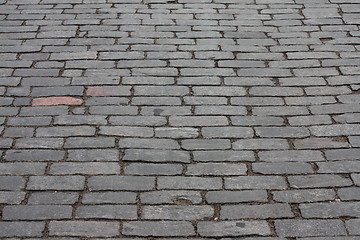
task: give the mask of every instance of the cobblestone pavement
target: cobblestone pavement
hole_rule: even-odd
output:
[[[0,232],[0,239],[113,239],[312,240],[360,240],[360,0],[0,0]]]

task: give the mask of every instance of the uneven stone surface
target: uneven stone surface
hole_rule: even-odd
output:
[[[40,239],[69,240],[131,239],[136,240],[360,240],[360,16],[360,0],[0,0],[0,240]]]

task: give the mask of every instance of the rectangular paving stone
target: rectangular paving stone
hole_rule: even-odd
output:
[[[259,157],[261,161],[272,162],[307,162],[324,161],[324,157],[323,157],[321,152],[320,151],[308,150],[279,150],[277,151],[265,151],[259,152]]]
[[[272,125],[275,126],[284,125],[284,121],[281,117],[277,117],[265,116],[267,117],[259,116],[235,116],[231,117],[232,124],[236,126],[268,126]]]
[[[230,150],[224,151],[216,151],[209,150],[205,151],[193,151],[194,161],[199,162],[238,162],[242,161],[253,162],[255,161],[255,157],[253,152],[249,151],[234,151]]]
[[[247,69],[241,69],[237,71],[238,76],[247,77],[288,77],[292,75],[288,69],[266,68],[245,68]]]
[[[358,226],[359,222],[359,219],[351,219],[346,221],[346,227],[350,235],[359,235],[360,233]]]
[[[70,137],[65,140],[64,148],[68,149],[69,148],[107,148],[114,147],[115,145],[115,138],[107,137]]]
[[[45,227],[45,223],[43,222],[32,222],[20,221],[22,222],[17,221],[17,222],[13,221],[9,221],[7,222],[0,222],[0,236],[3,237],[41,237],[43,231]]]
[[[159,164],[139,163],[133,163],[124,167],[124,174],[127,175],[155,175],[153,176],[160,175],[178,175],[182,174],[183,170],[183,166],[179,164]]]
[[[240,177],[225,178],[225,189],[237,190],[250,189],[260,189],[258,190],[267,189],[286,189],[287,187],[284,178],[279,176],[238,176]]]
[[[306,105],[320,105],[328,103],[336,103],[336,101],[334,97],[332,96],[308,96],[304,97],[287,97],[285,98],[285,102],[289,105],[299,105],[297,106]]]
[[[276,137],[281,138],[302,138],[310,136],[309,130],[303,127],[255,127],[255,132],[257,136],[267,138],[267,137],[276,138]]]
[[[192,164],[187,166],[187,170],[185,173],[186,175],[199,176],[218,176],[239,175],[245,175],[247,171],[247,168],[245,164],[220,163],[199,163],[195,164]]]
[[[119,159],[119,151],[115,149],[81,149],[77,150],[68,150],[67,161],[110,161],[108,162],[114,161],[118,161]]]
[[[175,128],[165,127],[157,128],[155,128],[155,137],[164,138],[172,138],[176,139],[187,138],[196,138],[199,134],[199,133],[198,129],[194,128],[184,127],[179,128],[173,127]]]
[[[198,87],[193,87],[192,90],[194,91],[194,95],[207,96],[227,96],[232,97],[239,96],[243,96],[247,93],[246,92],[245,88],[239,87],[226,87],[206,86],[208,87],[196,86]]]
[[[95,115],[137,115],[138,109],[137,107],[131,106],[90,106],[89,111],[90,114]]]
[[[345,139],[344,140],[328,138],[306,138],[304,139],[295,139],[293,143],[296,149],[312,149],[331,148],[345,148],[349,147],[349,144],[347,143]]]
[[[70,219],[72,214],[72,207],[64,205],[35,205],[29,206],[20,205],[16,206],[6,206],[3,210],[3,220],[37,220],[58,219]]]
[[[15,70],[14,75],[16,77],[55,77],[59,76],[59,70],[57,69],[21,69],[19,68]],[[39,89],[34,92],[35,95],[33,96],[38,96],[42,95],[41,91]],[[39,92],[40,95],[38,95],[38,90]]]
[[[82,202],[84,204],[135,204],[136,202],[136,198],[137,194],[133,192],[107,192],[101,191],[103,192],[94,192],[86,193],[83,195]]]
[[[34,118],[32,120],[36,119],[41,122],[40,117],[35,117],[38,116],[47,116],[60,115],[64,115],[68,114],[68,107],[66,106],[42,106],[38,107],[22,107],[19,115],[25,117],[30,117]],[[36,124],[32,123],[35,125],[39,125],[41,124]]]
[[[96,106],[113,105],[129,104],[129,99],[124,97],[91,97],[86,99],[84,105],[87,106]],[[79,116],[91,123],[91,116],[89,119],[89,116]],[[104,118],[102,121],[105,123],[103,124],[107,123],[106,119],[106,116],[99,116],[99,118]],[[92,116],[96,119],[96,116]],[[74,125],[76,122],[77,121],[74,121]]]
[[[296,190],[276,191],[272,192],[273,198],[275,201],[282,202],[298,203],[307,202],[317,202],[334,200],[335,198],[335,194],[334,190],[330,189],[307,189],[305,190]]]
[[[191,107],[187,106],[158,106],[152,107],[154,106],[150,106],[146,107],[141,107],[141,115],[148,116],[179,116],[190,115],[191,113]],[[179,102],[181,102],[179,98]],[[172,105],[174,104],[169,104]]]
[[[220,217],[222,219],[228,220],[243,219],[259,219],[278,218],[293,217],[294,215],[291,210],[290,205],[286,204],[265,204],[261,205],[233,205],[221,206]]]
[[[46,150],[32,149],[30,150],[9,150],[6,152],[5,159],[7,161],[56,161],[64,159],[65,153],[64,151],[58,150]]]
[[[109,123],[113,125],[122,126],[161,126],[166,125],[167,121],[165,117],[159,116],[111,116],[109,119]]]
[[[295,87],[251,87],[249,91],[249,94],[255,96],[263,96],[261,97],[268,96],[301,96],[303,95],[303,91],[301,88]]]
[[[85,162],[79,163],[65,162],[63,163],[55,163],[50,166],[50,170],[49,174],[54,175],[73,175],[77,174],[90,175],[105,175],[120,174],[120,168],[119,164],[115,163],[107,162],[108,163],[92,162]]]
[[[342,188],[337,191],[337,193],[340,199],[343,200],[360,200],[360,188],[353,187],[355,188]]]
[[[76,211],[76,215],[75,218],[78,219],[103,219],[126,220],[132,220],[137,219],[137,206],[133,205],[103,205],[99,206],[79,206]]]
[[[214,105],[216,106],[208,105],[205,104],[220,104],[216,100],[212,98],[213,99],[215,103],[211,103],[210,99],[206,97],[201,97],[202,101],[200,101],[196,103],[187,102],[185,98],[186,103],[192,104],[196,104],[195,109],[195,115],[221,115],[221,116],[225,115],[230,116],[235,115],[246,115],[247,111],[245,107],[236,106],[220,105]],[[222,98],[221,102],[222,101],[225,103],[223,100],[227,100]],[[196,98],[199,99],[201,98]],[[205,105],[200,105],[203,104]]]
[[[359,103],[353,102],[352,103],[334,104],[324,105],[322,106],[318,105],[310,106],[310,112],[314,114],[333,114],[350,113],[359,112]]]
[[[106,116],[89,116],[91,115],[84,116],[78,115],[80,116],[68,115],[63,115],[59,116],[55,116],[54,123],[56,125],[106,125],[107,121],[106,120]]]
[[[134,96],[183,96],[188,94],[189,92],[189,88],[184,86],[135,86],[134,89]]]
[[[32,137],[34,134],[34,130],[33,128],[25,127],[9,127],[7,128],[6,128],[3,134],[4,137]]]
[[[52,127],[38,128],[36,132],[36,136],[39,137],[61,137],[80,136],[91,136],[95,134],[95,129],[94,127],[86,126],[65,126],[63,127]]]
[[[126,236],[139,236],[148,237],[146,236],[163,237],[165,236],[170,237],[177,237],[181,236],[186,237],[195,235],[194,228],[190,222],[180,221],[162,221],[158,222],[158,221],[154,222],[146,221],[133,221],[131,222],[124,222],[122,229],[122,234]]]
[[[209,117],[205,116],[175,116],[170,116],[169,122],[170,126],[182,126],[180,127],[187,126],[224,126],[228,125],[228,121],[226,117],[220,116]]]
[[[203,206],[144,206],[142,209],[142,218],[145,220],[183,220],[200,220],[208,217],[212,217],[214,214],[214,210],[212,206],[208,206]]]
[[[285,139],[265,139],[258,138],[254,139],[244,139],[238,140],[232,143],[232,145],[233,149],[238,150],[253,150],[264,149],[268,150],[279,149],[289,149],[290,147],[288,143]]]
[[[53,95],[62,96],[82,96],[83,94],[84,88],[79,86],[72,86],[70,87],[34,87],[31,93],[31,96],[35,97],[48,96],[55,96]]]
[[[177,84],[180,85],[220,85],[220,78],[215,76],[211,77],[179,77],[177,80]]]
[[[166,139],[152,139],[154,138],[149,139],[129,138],[119,139],[119,147],[122,148],[128,148],[132,149],[136,148],[145,149],[180,149],[180,145],[179,144],[176,140]]]
[[[127,127],[121,126],[101,126],[100,129],[99,134],[101,135],[112,136],[131,137],[152,137],[153,135],[153,129],[148,127],[131,127],[125,126]]]
[[[346,233],[345,229],[344,224],[341,220],[275,220],[275,229],[277,234],[282,237],[293,237],[322,236],[326,236],[345,235]]]
[[[88,87],[86,91],[86,95],[89,96],[97,97],[114,96],[131,96],[130,87],[124,86],[99,86],[101,87],[96,86],[92,87]]]
[[[140,194],[140,200],[142,204],[179,204],[184,203],[199,204],[202,202],[202,198],[200,193],[199,191],[195,191],[173,190],[163,190],[161,191],[156,191],[144,192]]]
[[[350,143],[352,147],[360,147],[360,136],[352,136],[348,137]]]
[[[18,114],[19,108],[15,107],[0,107],[0,116],[16,116]]]
[[[132,161],[130,162],[136,161],[157,162],[176,162],[189,163],[190,161],[190,155],[188,152],[180,150],[163,150],[143,149],[127,149],[123,158],[123,161]]]
[[[360,186],[360,174],[352,174],[351,177],[353,180],[355,184],[355,185]]]
[[[25,186],[25,180],[23,177],[17,176],[0,176],[0,190],[20,190],[24,188]]]
[[[359,127],[355,124],[337,124],[339,125],[320,126],[316,126],[310,127],[310,132],[316,136],[336,136],[349,135],[353,135],[359,132],[360,131]]]
[[[119,231],[120,225],[116,222],[92,221],[51,221],[49,225],[49,236],[73,236],[96,237],[114,237],[119,235]]]
[[[200,236],[207,237],[217,237],[234,236],[232,237],[250,235],[254,234],[258,235],[263,236],[271,235],[270,229],[268,223],[265,221],[224,221],[216,222],[206,221],[202,221],[197,224],[197,229]]]
[[[289,176],[288,179],[289,182],[291,187],[296,188],[312,188],[331,187],[343,187],[352,185],[352,183],[350,179],[342,177],[338,175],[322,174],[317,175],[297,176]]]
[[[305,218],[323,218],[330,219],[328,218],[349,217],[359,217],[360,213],[359,208],[360,203],[358,202],[335,202],[331,203],[312,203],[300,204],[299,209],[300,207],[301,215]]]
[[[348,84],[354,84],[359,83],[359,79],[355,76],[335,76],[327,78],[327,82],[332,86]]]
[[[178,74],[178,70],[175,68],[132,68],[132,76],[167,76],[165,77],[177,76]]]
[[[181,145],[182,148],[186,150],[206,150],[229,149],[231,148],[231,144],[229,139],[185,139],[187,140],[182,140]]]
[[[239,76],[241,77],[225,77],[224,79],[225,85],[230,85],[230,86],[234,85],[237,86],[260,86],[258,85],[267,86],[273,86],[274,84],[271,80],[271,78],[253,77],[243,77]]]
[[[78,193],[70,192],[62,192],[52,191],[50,192],[32,192],[28,200],[28,205],[72,205],[76,202],[78,201],[79,195]]]
[[[319,168],[318,173],[353,173],[360,172],[360,163],[359,165],[358,161],[331,161],[333,162],[329,162],[317,163],[317,164]]]
[[[41,175],[45,173],[45,169],[47,165],[46,163],[26,163],[23,162],[19,163],[0,163],[0,174],[3,175]]]
[[[131,176],[94,176],[89,178],[87,184],[90,191],[94,191],[101,190],[101,191],[108,190],[126,190],[141,191],[152,190],[155,186],[155,177]]]
[[[233,203],[235,204],[245,202],[243,203],[250,202],[267,202],[268,198],[267,194],[265,190],[245,190],[241,191],[209,191],[206,195],[206,201],[211,204],[212,203],[218,203],[222,204],[227,203]]]
[[[25,138],[17,139],[16,144],[15,143],[16,148],[27,148],[34,149],[38,148],[45,149],[61,149],[64,143],[64,139],[62,138],[33,138],[29,137],[31,138]]]
[[[283,99],[279,97],[257,96],[252,96],[248,97],[232,97],[231,99],[231,103],[232,105],[243,106],[241,105],[250,106],[271,106],[284,105],[284,101]]]
[[[226,76],[237,76],[232,68],[189,68],[183,68],[180,70],[180,74],[183,76]]]
[[[313,173],[313,168],[309,163],[295,162],[283,162],[265,163],[257,162],[259,163],[254,163],[252,164],[252,168],[253,172],[258,173],[269,175],[276,174],[274,175],[293,174],[300,174]]]
[[[25,192],[17,191],[0,191],[0,204],[20,204],[25,198],[26,193]]]
[[[177,176],[173,177],[160,177],[158,178],[157,187],[159,189],[168,189],[175,190],[179,189],[188,190],[217,190],[221,189],[222,185],[222,182],[220,178],[216,177],[208,178],[210,177],[188,177]]]
[[[70,61],[66,61],[65,69],[89,69],[94,68],[92,69],[100,68],[105,69],[109,68],[113,68],[115,66],[115,62],[113,61],[108,61],[90,60],[74,60]]]
[[[309,112],[305,107],[285,106],[278,106],[272,107],[254,107],[253,110],[253,114],[257,116],[292,116],[303,115],[307,115],[310,113]]]
[[[180,96],[174,97],[154,97],[150,96],[148,97],[136,97],[132,98],[132,105],[139,106],[143,105],[150,106],[168,106],[181,105],[181,101]],[[159,114],[154,114],[157,115]]]
[[[71,190],[75,191],[78,190],[82,190],[84,189],[85,181],[85,177],[81,176],[29,176],[29,181],[26,188],[28,190]]]
[[[203,127],[201,130],[202,136],[206,138],[249,138],[253,137],[253,131],[251,128],[243,127],[235,127],[231,126],[233,127]]]
[[[10,148],[12,147],[13,139],[9,138],[3,138],[1,139],[0,140],[0,148]]]
[[[349,149],[339,149],[327,150],[325,151],[325,155],[327,159],[332,161],[345,160],[358,160],[359,156],[360,149],[356,148],[353,148]]]

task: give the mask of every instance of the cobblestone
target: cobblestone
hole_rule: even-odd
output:
[[[266,204],[264,205],[256,205],[234,206],[223,206],[221,209],[220,215],[222,219],[232,220],[235,219],[248,219],[246,218],[255,219],[279,218],[288,217],[293,217],[293,213],[292,213],[289,205],[285,204]]]
[[[276,220],[275,225],[276,231],[280,236],[289,237],[295,237],[318,236],[325,235],[328,236],[341,235],[345,235],[345,228],[343,222],[339,220]],[[302,231],[305,227],[307,230],[306,232]]]
[[[49,225],[49,236],[59,236],[64,235],[64,233],[68,236],[75,236],[98,237],[111,237],[118,236],[119,232],[119,224],[114,222],[92,221],[51,221]]]
[[[268,225],[265,221],[247,221],[243,222],[229,221],[214,222],[207,221],[201,222],[197,225],[200,236],[214,236],[218,237],[231,236],[241,236],[255,234],[262,236],[270,235],[270,229]]]
[[[321,201],[334,200],[335,198],[335,194],[334,190],[328,189],[309,189],[305,190],[296,190],[280,191],[276,191],[272,192],[274,201],[285,202],[295,203],[310,202],[316,202]]]
[[[104,239],[245,240],[359,240],[360,164],[360,100],[359,96],[360,0],[36,0],[0,0],[0,238],[5,240],[76,239]]]

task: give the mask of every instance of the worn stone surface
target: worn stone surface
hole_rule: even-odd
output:
[[[198,222],[198,231],[201,236],[210,236],[214,237],[231,236],[241,236],[254,234],[262,236],[271,235],[270,229],[266,221],[228,221],[214,222],[206,221],[204,222]]]
[[[316,236],[320,236],[327,235],[325,236],[345,235],[346,231],[344,225],[344,223],[340,220],[275,220],[275,227],[276,231],[279,236],[288,237],[297,237]],[[306,231],[303,230],[306,229]]]
[[[31,239],[78,240],[82,239],[167,240],[359,240],[360,163],[360,0],[4,0],[0,0],[0,239],[8,240]]]
[[[154,222],[144,221],[134,221],[130,222],[124,223],[123,227],[122,234],[126,236],[155,236],[153,237],[170,236],[174,237],[181,236],[193,236],[195,233],[194,228],[191,223],[183,221],[176,221],[178,222],[170,221],[163,221],[159,222],[159,221]]]
[[[220,217],[223,219],[248,219],[246,218],[255,219],[281,218],[288,217],[290,218],[294,216],[291,210],[289,205],[285,204],[266,204],[262,205],[243,205],[225,206],[221,207]]]

